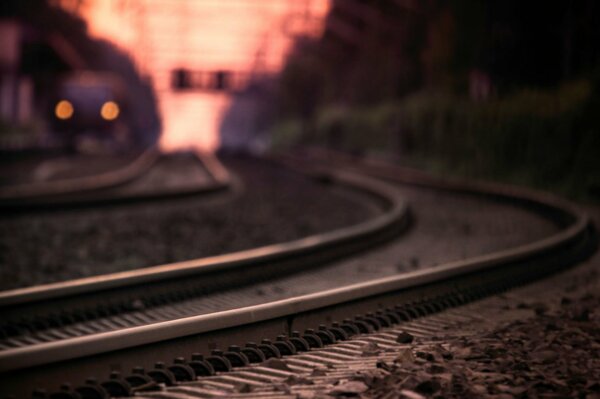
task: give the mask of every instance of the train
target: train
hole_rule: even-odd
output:
[[[78,71],[69,73],[57,80],[49,101],[48,116],[51,134],[59,141],[65,144],[69,149],[76,150],[87,144],[91,143],[97,147],[110,148],[111,150],[126,149],[154,144],[157,135],[151,132],[151,126],[144,126],[144,121],[152,120],[152,116],[146,115],[148,111],[133,103],[132,94],[136,90],[121,77],[115,73],[88,71]]]

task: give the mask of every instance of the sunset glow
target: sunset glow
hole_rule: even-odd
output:
[[[94,36],[109,39],[131,54],[139,71],[151,80],[158,94],[163,121],[163,133],[160,144],[165,150],[191,146],[206,150],[214,150],[218,145],[218,128],[223,113],[230,104],[230,95],[223,93],[193,91],[184,93],[173,92],[170,87],[172,71],[177,68],[185,68],[194,71],[211,71],[222,70],[252,74],[276,73],[281,67],[296,34],[320,36],[324,18],[329,7],[329,0],[309,0],[299,1],[277,0],[141,0],[135,1],[113,0],[86,0],[79,7],[66,0],[60,4],[79,13],[88,21],[90,33]]]

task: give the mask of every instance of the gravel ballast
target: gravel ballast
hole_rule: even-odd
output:
[[[436,337],[437,342],[415,346],[416,355],[411,362],[398,362],[381,365],[390,373],[371,384],[370,389],[364,393],[364,398],[424,398],[428,397],[449,398],[597,398],[600,394],[600,346],[598,342],[600,331],[600,318],[596,310],[600,305],[600,297],[591,293],[562,297],[563,305],[548,312],[545,303],[517,304],[519,309],[532,309],[537,314],[530,319],[509,321],[506,325],[484,330],[474,335],[446,334]]]

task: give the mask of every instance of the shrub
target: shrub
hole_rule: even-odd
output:
[[[580,197],[594,184],[600,181],[599,126],[597,99],[590,81],[584,80],[565,84],[553,90],[537,90],[527,89],[481,104],[449,93],[416,93],[399,102],[389,102],[370,107],[330,105],[319,109],[313,122],[311,135],[307,137],[310,142],[352,152],[385,152],[401,156],[408,163],[426,167],[438,172],[478,178],[495,179],[520,184],[527,184]]]

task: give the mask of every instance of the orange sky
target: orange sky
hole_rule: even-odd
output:
[[[96,0],[84,0],[79,11],[87,21],[92,35],[109,39],[131,53],[139,70],[151,79],[158,92],[163,119],[164,129],[161,145],[169,149],[190,146],[211,150],[218,145],[218,126],[223,112],[229,104],[227,96],[221,94],[189,93],[180,98],[169,92],[170,73],[174,68],[185,67],[194,70],[211,70],[222,69],[246,72],[278,72],[296,33],[320,35],[324,18],[329,7],[329,0]],[[62,0],[62,4],[68,8],[77,4],[72,0]]]
[[[261,51],[264,55],[264,70],[275,71],[280,67],[292,37],[285,31],[310,32],[316,35],[320,34],[321,22],[329,6],[328,0],[135,0],[86,0],[82,9],[93,35],[109,38],[124,48],[132,52],[141,69],[156,78],[167,69],[183,65],[193,69],[251,69],[255,61],[255,55]]]

